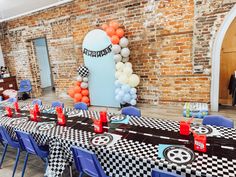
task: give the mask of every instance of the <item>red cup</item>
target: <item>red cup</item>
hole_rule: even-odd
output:
[[[105,111],[100,111],[100,119],[102,123],[107,123],[107,112]]]
[[[94,126],[94,132],[97,133],[103,133],[103,129],[102,122],[99,120],[94,120],[94,124],[93,122]]]
[[[39,113],[39,108],[38,104],[35,104],[34,107],[35,112],[38,113]]]
[[[63,112],[62,109],[62,107],[56,107],[56,111],[58,115],[59,114]]]
[[[202,152],[206,152],[207,148],[206,147],[206,135],[200,135],[194,134],[194,150],[197,151]]]
[[[20,112],[18,102],[14,102],[15,111],[18,112]]]
[[[30,112],[30,117],[32,121],[37,121],[37,112],[33,109],[31,109]]]
[[[8,117],[12,117],[13,114],[11,108],[9,107],[4,108],[6,109],[7,115]]]
[[[180,134],[183,135],[189,135],[190,133],[190,124],[184,121],[180,121]]]
[[[66,118],[64,114],[62,113],[58,113],[57,116],[58,125],[62,125],[62,126],[66,125]]]

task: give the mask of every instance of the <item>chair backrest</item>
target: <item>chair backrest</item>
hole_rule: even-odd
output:
[[[17,102],[17,98],[12,98],[14,97],[10,98],[6,101],[8,102],[12,102],[11,103]]]
[[[53,104],[51,106],[55,108],[56,107],[60,107],[64,108],[64,103],[63,103],[59,101],[55,101],[51,103]]]
[[[13,141],[5,128],[5,126],[4,128],[1,124],[0,126],[0,131],[1,139],[7,143],[11,146],[16,147],[13,145],[15,145],[14,141]]]
[[[153,169],[151,175],[153,177],[181,177],[181,176],[170,172],[166,172],[162,170],[157,169]]]
[[[32,88],[30,80],[21,80],[20,83],[20,90],[28,90],[32,89]]]
[[[80,103],[76,103],[74,106],[75,109],[84,110],[88,110],[88,108],[87,104],[86,104],[82,102],[78,102]]]
[[[90,176],[95,177],[107,177],[104,172],[95,154],[92,152],[82,148],[74,146],[71,147],[71,148],[73,155],[75,163],[76,168],[79,172],[83,172]]]
[[[38,146],[36,142],[34,140],[30,134],[25,132],[16,130],[17,131],[15,131],[19,142],[20,142],[22,149],[23,149],[29,153],[33,154],[40,155],[40,151]]]
[[[141,117],[141,110],[137,108],[132,106],[130,106],[122,108],[121,113],[122,114],[126,115],[135,116]]]
[[[32,104],[35,105],[35,104],[42,105],[42,101],[40,99],[36,99],[32,101]]]
[[[228,118],[222,117],[224,116],[214,115],[208,115],[210,116],[205,116],[203,119],[203,125],[209,125],[220,126],[228,128],[234,128],[234,124],[233,120],[232,120]]]

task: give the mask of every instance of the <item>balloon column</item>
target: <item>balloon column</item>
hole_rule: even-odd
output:
[[[80,66],[77,71],[78,71],[77,81],[75,83],[74,87],[69,88],[68,91],[69,96],[74,99],[74,103],[81,102],[82,102],[86,103],[89,107],[90,103],[89,95],[88,84],[88,79],[89,71],[87,67],[85,66]]]
[[[129,50],[128,46],[129,42],[127,38],[125,37],[124,36],[124,31],[117,22],[112,21],[108,24],[110,25],[104,24],[102,25],[102,29],[106,32],[110,39],[113,45],[112,50],[114,54],[114,59],[116,63],[116,71],[115,75],[116,79],[115,84],[116,88],[115,93],[116,94],[115,99],[121,103],[121,104],[125,104],[128,103],[132,105],[136,105],[137,93],[137,91],[135,87],[137,87],[140,81],[139,75],[133,74],[132,64],[129,61],[130,50]]]

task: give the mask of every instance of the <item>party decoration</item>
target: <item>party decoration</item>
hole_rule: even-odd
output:
[[[125,104],[127,103],[133,106],[137,104],[137,89],[134,87],[137,87],[140,82],[140,80],[139,76],[133,73],[132,65],[129,61],[130,51],[128,47],[129,41],[126,37],[124,37],[125,33],[123,28],[120,28],[120,25],[116,22],[113,21],[109,23],[109,27],[107,27],[107,25],[102,24],[102,29],[106,31],[107,35],[109,36],[112,43],[112,52],[114,53],[114,57],[113,58],[116,64],[115,66],[116,68],[115,79],[116,77],[115,86],[116,86],[115,93],[115,99],[121,104]],[[81,86],[83,83],[82,81]]]
[[[87,104],[88,106],[90,103],[89,97],[88,82],[88,78],[89,72],[88,68],[82,65],[83,66],[79,66],[78,70],[77,68],[78,74],[78,75],[76,79],[77,81],[74,82],[74,87],[69,88],[68,90],[68,94],[72,99],[73,97],[74,103],[83,102]]]

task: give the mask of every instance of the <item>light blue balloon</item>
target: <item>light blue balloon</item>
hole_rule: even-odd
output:
[[[115,86],[117,87],[121,87],[121,85],[119,81],[117,79],[115,82]]]
[[[129,94],[125,94],[123,98],[123,101],[128,102],[126,103],[130,102],[131,98],[131,95]]]
[[[121,95],[116,95],[115,99],[120,102],[121,102],[122,98],[122,97],[119,96]]]
[[[137,99],[137,94],[133,94],[131,95],[132,99]]]
[[[137,93],[137,89],[135,88],[131,88],[130,91],[131,94],[136,94]]]
[[[126,85],[122,85],[121,89],[125,92],[129,92],[130,90],[130,86],[125,84]]]
[[[124,97],[125,93],[123,90],[120,90],[118,94],[120,97]]]
[[[118,89],[115,89],[115,94],[118,95],[120,91],[120,88],[116,88]]]
[[[134,99],[133,98],[130,102],[130,104],[134,106],[135,105],[137,104],[136,100]]]

